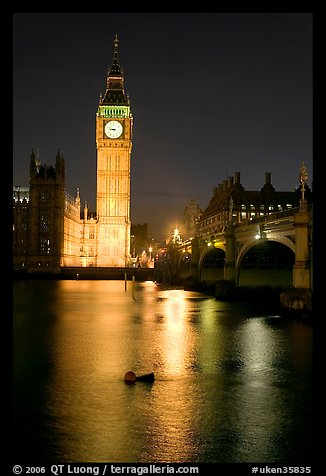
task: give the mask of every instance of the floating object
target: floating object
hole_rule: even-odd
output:
[[[152,372],[147,374],[146,374],[136,377],[136,380],[147,382],[154,382],[155,378],[154,373]]]
[[[125,374],[124,379],[127,382],[135,382],[137,377],[135,373],[131,371],[129,371]]]
[[[129,383],[133,383],[137,380],[140,381],[153,383],[155,379],[154,373],[153,372],[146,374],[145,374],[138,376],[132,371],[127,371],[124,377],[125,382]]]

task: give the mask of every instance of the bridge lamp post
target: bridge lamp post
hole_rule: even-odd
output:
[[[257,240],[260,239],[266,238],[266,231],[263,230],[263,226],[261,225],[260,224],[259,230],[256,234],[255,237]]]
[[[152,246],[149,246],[149,267],[152,267],[152,253],[153,249]]]
[[[301,183],[301,194],[300,207],[300,211],[305,212],[307,209],[307,203],[305,197],[305,185],[308,179],[308,175],[307,170],[304,164],[304,162],[303,161],[300,170],[299,179]]]

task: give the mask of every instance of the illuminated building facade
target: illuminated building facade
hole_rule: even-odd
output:
[[[75,199],[68,195],[65,189],[65,163],[62,154],[58,151],[54,167],[42,164],[37,153],[33,149],[30,161],[30,188],[13,187],[13,264],[15,271],[24,269],[30,272],[59,272],[62,267],[127,267],[130,262],[130,162],[132,146],[132,118],[129,99],[124,92],[124,77],[119,63],[118,50],[118,40],[116,35],[114,42],[114,52],[112,65],[107,74],[105,95],[100,97],[96,118],[97,175],[96,206],[97,213],[90,214],[86,203],[82,211],[78,188]]]
[[[96,202],[98,225],[97,266],[112,266],[125,267],[128,263],[130,256],[130,159],[132,147],[132,117],[129,99],[124,92],[124,78],[120,67],[118,55],[118,41],[116,36],[114,43],[114,54],[113,63],[107,77],[107,83],[105,95],[101,97],[96,118],[97,173],[97,183]]]
[[[215,234],[225,230],[230,222],[238,224],[253,220],[279,212],[283,212],[290,211],[299,206],[300,198],[300,188],[293,191],[276,191],[271,182],[271,173],[266,171],[265,178],[265,182],[261,189],[255,191],[245,190],[240,181],[240,172],[235,172],[234,177],[232,176],[214,188],[214,193],[208,205],[197,221],[197,237],[203,240],[211,240]],[[309,204],[312,200],[312,192],[306,184],[306,197]]]

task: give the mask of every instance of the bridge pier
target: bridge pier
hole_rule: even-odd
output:
[[[191,277],[195,279],[199,279],[199,265],[200,255],[199,242],[197,237],[196,237],[192,239],[191,248]]]
[[[311,285],[310,273],[311,273],[310,265],[309,240],[310,229],[309,216],[307,211],[301,211],[294,215],[295,237],[295,262],[293,270],[293,285],[295,288],[310,289]]]
[[[294,215],[295,239],[295,263],[293,269],[293,284],[294,288],[281,293],[280,298],[281,305],[291,311],[298,312],[303,315],[306,313],[310,314],[312,307],[312,282],[311,278],[312,270],[312,266],[310,252],[310,224],[309,215],[306,210],[302,210]]]
[[[226,244],[225,249],[225,255],[224,276],[224,280],[229,281],[234,281],[235,283],[236,277],[236,247],[235,232],[235,228],[233,224],[232,224],[227,227],[225,232]]]

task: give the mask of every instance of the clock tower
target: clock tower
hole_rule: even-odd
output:
[[[130,101],[124,90],[124,75],[119,63],[118,46],[118,39],[116,34],[114,41],[114,52],[112,66],[108,70],[105,95],[100,99],[96,117],[97,178],[96,206],[98,225],[97,267],[127,267],[130,255],[130,159],[132,147],[132,124],[133,120],[130,108]]]

